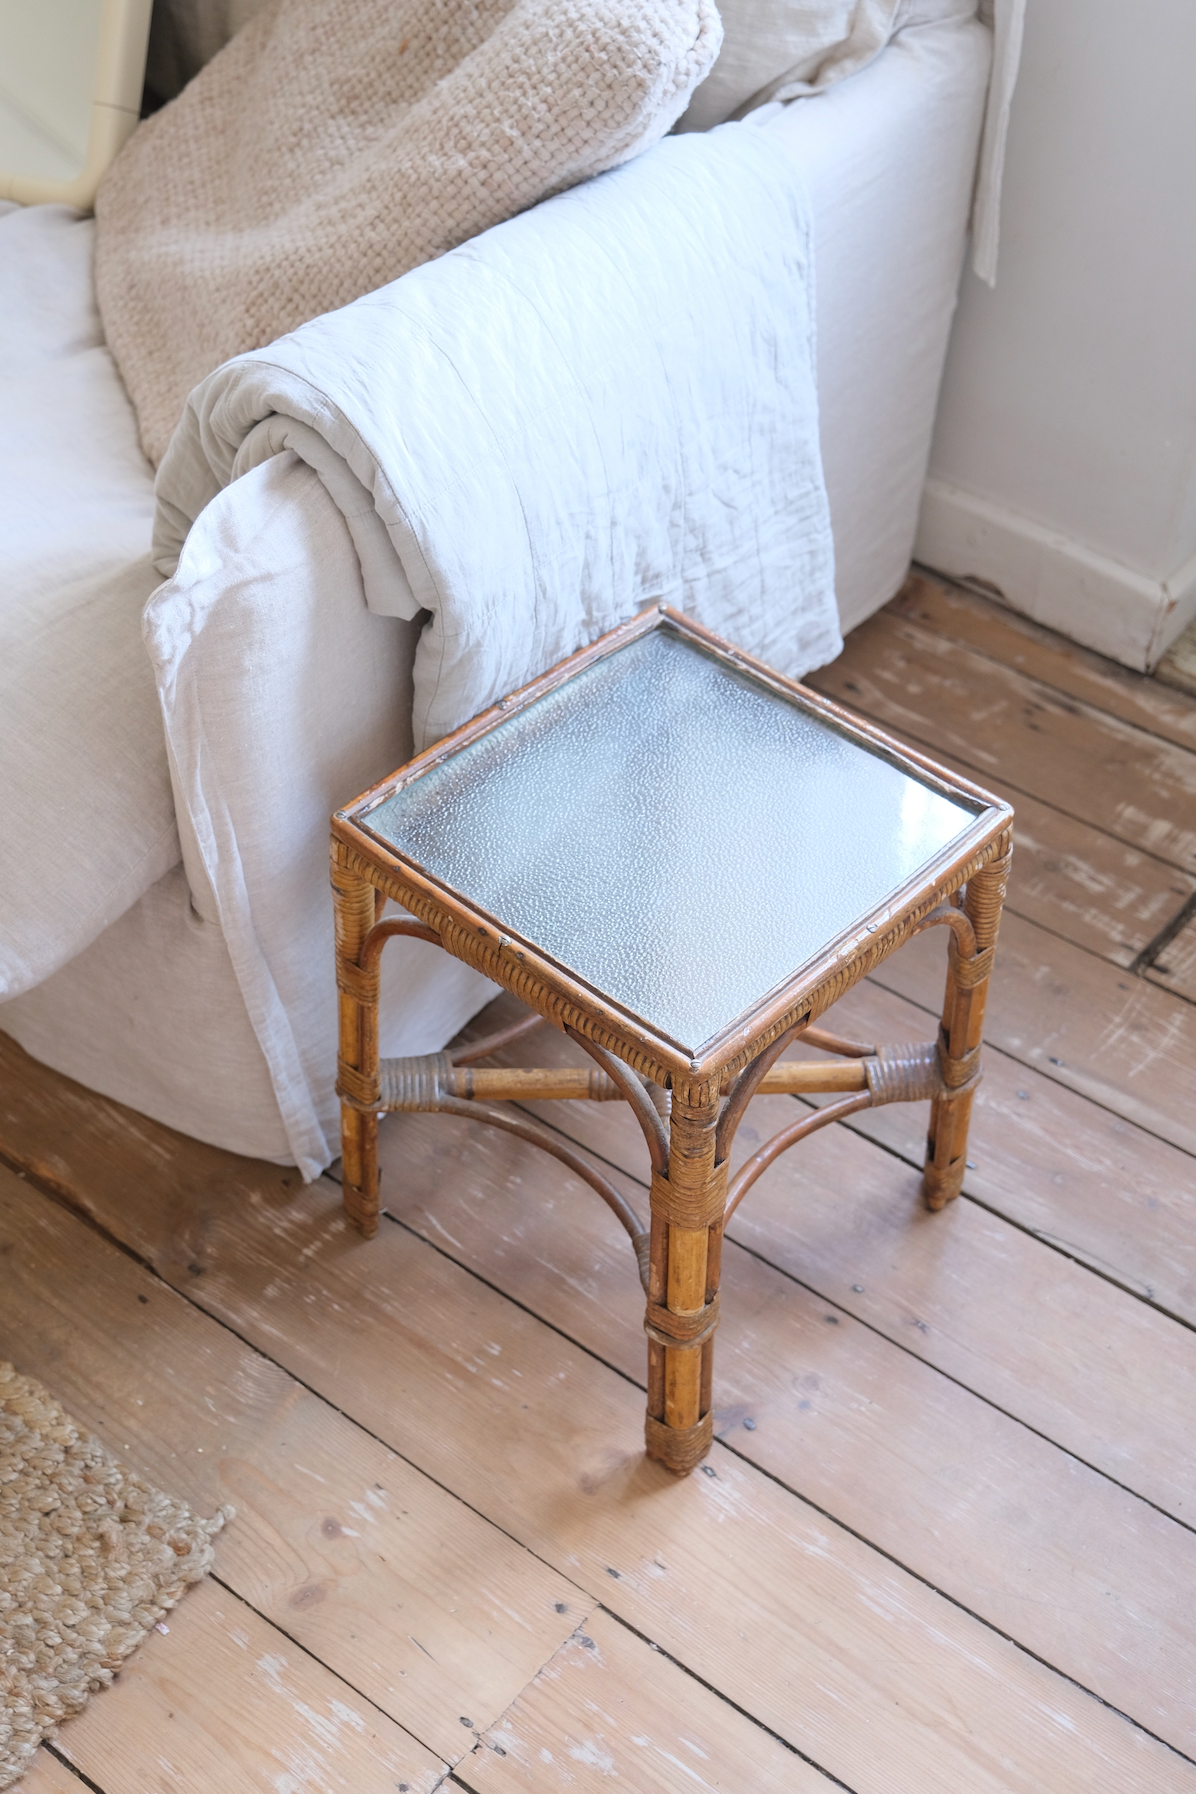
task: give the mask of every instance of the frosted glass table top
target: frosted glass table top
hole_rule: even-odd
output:
[[[950,798],[795,702],[724,664],[666,626],[631,640],[357,817],[358,825],[676,1045],[694,1054],[851,928],[863,922],[970,828],[985,806]]]

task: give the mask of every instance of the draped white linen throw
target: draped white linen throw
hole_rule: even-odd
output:
[[[785,151],[752,127],[727,126],[707,136],[670,139],[634,163],[548,202],[398,281],[221,368],[196,387],[158,473],[154,562],[164,577],[174,574],[187,533],[213,495],[251,467],[289,447],[314,468],[346,518],[360,556],[370,609],[400,617],[428,611],[415,666],[414,738],[418,746],[439,738],[504,693],[655,599],[680,607],[791,674],[825,663],[839,651],[830,525],[819,455],[812,315],[810,226],[804,194]],[[188,580],[185,558],[176,582],[153,601],[147,626],[154,654],[166,652],[175,594]]]
[[[162,701],[179,821],[193,890],[207,887],[270,1073],[294,1155],[309,1177],[328,1159],[319,1114],[327,1068],[316,1077],[287,1018],[286,944],[295,929],[278,929],[279,879],[250,875],[245,856],[265,826],[254,810],[257,775],[204,710],[210,668],[229,647],[209,624],[222,581],[277,590],[276,567],[252,562],[253,543],[269,542],[278,495],[259,477],[290,450],[317,473],[353,537],[369,609],[393,617],[427,614],[414,659],[414,739],[422,746],[654,599],[673,604],[793,675],[826,662],[840,649],[829,516],[820,463],[814,360],[810,213],[792,158],[767,132],[732,124],[707,135],[670,139],[627,166],[551,200],[385,288],[215,372],[195,391],[159,471],[155,556],[166,581],[147,605],[144,630]],[[301,841],[271,812],[275,862],[322,863],[326,843],[296,818]],[[257,651],[252,659],[255,713],[270,710],[269,679],[288,677]]]

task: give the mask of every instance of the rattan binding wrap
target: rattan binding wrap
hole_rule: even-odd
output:
[[[929,1161],[924,1165],[922,1183],[924,1196],[928,1207],[935,1212],[960,1195],[965,1173],[965,1162],[961,1156],[942,1168]]]
[[[360,1003],[377,1004],[380,993],[380,963],[376,960],[371,966],[363,967],[345,960],[337,960],[337,990]]]
[[[708,1453],[713,1437],[713,1413],[708,1411],[698,1422],[687,1428],[674,1428],[650,1416],[645,1418],[645,1439],[648,1455],[660,1461],[672,1472],[683,1475],[693,1470]]]
[[[951,1055],[940,1030],[940,1037],[933,1049],[944,1089],[927,1093],[934,1095],[954,1094],[978,1083],[981,1075],[981,1048],[978,1046],[961,1055]]]
[[[380,1092],[380,1080],[377,1074],[363,1073],[339,1057],[336,1090],[342,1101],[361,1112],[374,1112],[383,1107]]]
[[[727,1166],[726,1162],[721,1166],[714,1168],[705,1184],[694,1187],[679,1186],[669,1178],[653,1175],[650,1199],[652,1212],[659,1215],[671,1225],[693,1231],[712,1225],[721,1219],[726,1204]]]
[[[382,1059],[379,1066],[380,1106],[387,1111],[417,1111],[431,1109],[448,1093],[446,1087],[452,1071],[451,1060],[446,1053],[398,1059]]]
[[[862,1059],[872,1106],[934,1098],[942,1092],[938,1054],[935,1043],[880,1046],[875,1055]]]
[[[974,989],[986,982],[991,974],[995,957],[995,943],[969,957],[962,954],[959,949],[957,938],[952,934],[948,940],[948,953],[949,963],[958,988],[962,990]]]
[[[677,1313],[650,1300],[647,1305],[644,1324],[645,1333],[659,1344],[675,1349],[693,1350],[701,1347],[717,1328],[720,1316],[718,1291],[702,1309],[690,1314]]]

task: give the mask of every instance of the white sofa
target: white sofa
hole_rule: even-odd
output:
[[[0,742],[10,793],[39,792],[37,827],[21,826],[0,869],[0,927],[32,880],[41,895],[41,925],[24,941],[4,927],[10,988],[0,1025],[37,1058],[152,1117],[231,1149],[317,1172],[336,1151],[335,1006],[327,877],[327,814],[410,752],[410,669],[419,626],[367,610],[354,547],[312,471],[287,456],[258,473],[271,483],[272,578],[239,583],[234,542],[214,623],[228,644],[225,682],[211,697],[210,726],[252,775],[253,801],[227,820],[229,848],[269,930],[275,1007],[251,1026],[245,997],[254,969],[231,959],[185,800],[172,783],[155,688],[138,629],[141,610],[158,581],[147,556],[154,494],[122,387],[103,346],[90,290],[91,223],[56,208],[0,216],[0,519],[6,566],[0,644],[8,669]],[[732,129],[775,131],[812,200],[816,246],[817,380],[842,625],[849,629],[896,593],[908,566],[966,235],[991,48],[990,35],[961,0],[936,22],[902,30],[872,65],[816,98],[763,109]],[[384,986],[384,1051],[436,1051],[490,995],[493,987],[432,948],[406,941],[391,946]],[[84,805],[90,818],[88,901],[64,897],[61,870]],[[263,656],[294,696],[287,716],[255,702]],[[312,1095],[304,1114],[281,1095],[278,1065],[287,1061]],[[101,763],[136,768],[126,782],[94,771]]]

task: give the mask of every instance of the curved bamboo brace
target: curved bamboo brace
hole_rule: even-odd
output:
[[[585,1050],[611,1078],[632,1108],[646,1140],[653,1172],[667,1178],[669,1161],[669,1142],[664,1123],[655,1106],[641,1077],[610,1052],[567,1025],[565,1032]]]
[[[806,1024],[803,1020],[796,1023],[774,1041],[743,1069],[733,1083],[726,1103],[717,1125],[715,1147],[715,1165],[721,1164],[728,1156],[739,1124],[748,1105],[756,1093],[763,1078],[792,1041],[804,1032]]]
[[[515,1115],[466,1099],[444,1096],[437,1099],[432,1112],[450,1113],[501,1129],[541,1148],[564,1164],[593,1189],[614,1213],[630,1237],[639,1268],[641,1282],[646,1292],[648,1287],[649,1232],[636,1212],[623,1196],[584,1159],[555,1136],[529,1119]]]
[[[911,937],[935,925],[944,925],[950,927],[954,933],[959,951],[965,959],[972,959],[977,951],[976,935],[971,921],[965,911],[951,903],[943,903],[927,914],[911,931]]]
[[[544,1024],[545,1018],[535,1013],[470,1045],[451,1055],[453,1067],[469,1066],[493,1054]]]
[[[878,1050],[876,1045],[850,1041],[828,1031],[812,1026],[806,1028],[803,1037],[804,1044],[840,1057],[855,1058],[865,1058],[874,1056]]]
[[[361,948],[358,963],[363,970],[372,970],[377,964],[386,941],[397,936],[409,936],[425,940],[436,945],[441,945],[440,935],[432,928],[415,920],[404,917],[391,917],[374,923],[367,934]]]
[[[807,1114],[804,1118],[774,1136],[740,1167],[728,1190],[728,1198],[723,1218],[724,1228],[746,1193],[762,1173],[789,1147],[825,1125],[871,1105],[871,1091],[848,1097]]]

